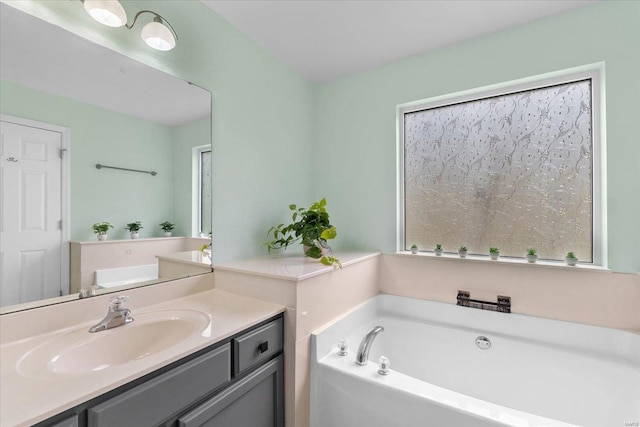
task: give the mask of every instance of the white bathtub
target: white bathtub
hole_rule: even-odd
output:
[[[159,268],[157,263],[153,264],[141,265],[134,266],[105,269],[95,271],[95,285],[99,288],[113,288],[126,285],[130,285],[136,283],[142,284],[145,282],[149,282],[157,280],[159,276]]]
[[[446,304],[380,294],[345,317],[313,335],[311,341],[311,427],[372,427],[435,426],[440,427],[525,426],[579,426],[612,427],[638,426],[640,421],[640,335],[623,331],[519,315],[498,313]],[[360,340],[376,324],[386,328],[375,340],[366,366],[355,365],[355,356]],[[377,362],[380,355],[389,357],[392,372],[387,376],[379,376]],[[337,342],[344,338],[349,342],[349,355],[342,357],[337,355]],[[478,336],[488,337],[492,344],[489,350],[481,350],[474,342]]]

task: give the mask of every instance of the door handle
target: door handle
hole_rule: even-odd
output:
[[[12,162],[18,162],[18,160],[13,157],[9,157],[5,160]]]

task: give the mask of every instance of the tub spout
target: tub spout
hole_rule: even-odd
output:
[[[359,346],[356,357],[356,364],[363,366],[367,364],[369,353],[372,346],[374,340],[379,333],[384,331],[384,328],[381,326],[376,326],[370,330],[362,340]]]

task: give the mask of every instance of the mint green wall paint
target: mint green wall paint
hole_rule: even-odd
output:
[[[196,235],[192,229],[192,223],[197,226],[197,203],[192,203],[192,200],[197,200],[198,194],[194,190],[194,178],[197,183],[198,164],[193,162],[193,148],[205,145],[210,145],[211,139],[210,120],[204,119],[173,128],[173,158],[175,170],[173,188],[173,217],[169,220],[176,224],[174,235]]]
[[[640,237],[640,192],[637,187],[640,179],[638,132],[640,88],[640,2],[607,1],[536,21],[529,24],[400,61],[366,72],[316,87],[315,136],[316,179],[314,193],[316,197],[327,196],[332,219],[340,234],[335,246],[339,248],[366,248],[392,252],[396,251],[396,105],[437,96],[599,62],[605,62],[608,219],[608,252],[610,269],[622,272],[640,272],[637,242]]]
[[[122,2],[130,18],[143,8],[155,11],[168,19],[179,35],[176,48],[168,52],[159,52],[147,47],[140,37],[140,30],[146,21],[137,24],[134,30],[105,27],[92,20],[79,1],[16,1],[9,4],[147,64],[210,90],[213,96],[213,229],[215,235],[213,253],[215,262],[263,255],[266,230],[272,225],[287,219],[287,205],[293,202],[305,203],[312,192],[312,176],[309,172],[312,152],[313,93],[312,85],[199,1],[160,0]]]
[[[636,182],[640,181],[640,145],[633,143],[638,112],[640,61],[638,53],[640,3],[619,1],[603,2],[408,59],[327,84],[314,87],[198,1],[125,1],[128,13],[150,8],[167,17],[179,33],[178,48],[166,53],[149,50],[139,38],[139,32],[102,27],[90,19],[78,2],[12,2],[15,6],[154,67],[203,86],[213,93],[214,257],[218,262],[263,254],[264,231],[271,225],[286,219],[286,206],[291,203],[303,204],[326,195],[333,221],[341,232],[335,248],[364,248],[395,252],[396,195],[395,146],[395,108],[398,104],[603,61],[606,68],[606,121],[608,181],[608,250],[610,267],[616,271],[637,272],[640,268],[635,242],[640,234],[640,224],[636,219],[640,206]]]
[[[0,112],[11,115],[70,128],[70,240],[83,241],[96,239],[90,226],[96,222],[107,221],[115,226],[109,233],[111,238],[129,238],[128,233],[124,228],[128,223],[140,220],[144,227],[140,232],[141,238],[161,236],[162,232],[157,225],[173,215],[174,204],[173,195],[174,168],[173,163],[173,128],[66,98],[8,82],[1,81]],[[145,170],[154,170],[159,173],[155,176],[95,168],[96,163]]]

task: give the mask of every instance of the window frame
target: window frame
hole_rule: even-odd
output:
[[[396,106],[397,147],[397,201],[397,252],[406,252],[405,209],[405,192],[404,131],[405,115],[419,111],[520,92],[534,90],[552,86],[586,80],[591,80],[592,122],[592,142],[593,146],[592,165],[592,261],[589,265],[607,267],[606,242],[606,187],[604,170],[606,163],[605,137],[601,126],[604,122],[602,96],[604,89],[601,77],[604,73],[604,64],[600,63],[587,66],[502,83],[420,100]]]
[[[193,236],[200,236],[204,233],[207,237],[209,232],[202,229],[202,160],[202,154],[206,152],[212,152],[212,147],[210,144],[196,147],[193,147],[194,156],[193,157],[194,169],[196,173],[194,175],[193,186],[194,184],[193,192],[196,193],[194,198],[195,202],[194,206],[195,210],[194,214],[195,226],[193,232]]]

